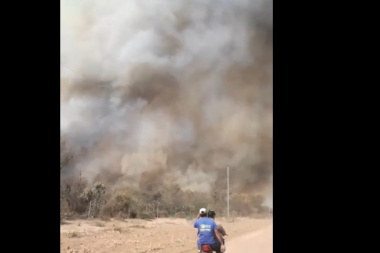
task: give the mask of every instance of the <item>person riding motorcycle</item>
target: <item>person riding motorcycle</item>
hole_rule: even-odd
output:
[[[224,243],[224,236],[228,235],[227,234],[224,228],[221,224],[217,224],[218,229],[219,233],[223,236],[222,237]],[[208,217],[213,219],[214,221],[215,219],[216,214],[215,211],[211,210],[209,210],[207,215]]]
[[[207,217],[207,212],[206,208],[201,208],[199,211],[196,221],[194,223],[194,228],[198,228],[198,236],[197,245],[199,250],[200,250],[202,245],[206,244],[210,245],[213,251],[216,251],[216,253],[220,253],[225,251],[225,248],[222,236],[218,230],[218,227],[215,222],[212,218]]]

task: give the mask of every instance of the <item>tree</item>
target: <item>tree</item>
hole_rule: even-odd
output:
[[[85,189],[82,194],[81,197],[89,203],[88,212],[88,217],[90,217],[92,212],[93,215],[91,216],[95,216],[99,211],[102,203],[102,198],[105,193],[106,186],[101,183],[97,182],[98,183],[95,183],[93,187]]]

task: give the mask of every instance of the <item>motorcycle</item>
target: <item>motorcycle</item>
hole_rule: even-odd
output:
[[[202,244],[199,253],[211,253],[216,251],[214,250],[213,252],[211,245],[207,244]],[[225,243],[225,239],[223,237],[223,243]]]
[[[201,248],[200,253],[212,253],[213,251],[211,247],[211,245],[203,244],[202,246],[201,244]]]

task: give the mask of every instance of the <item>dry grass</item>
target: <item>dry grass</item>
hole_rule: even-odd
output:
[[[146,227],[146,226],[139,224],[135,224],[137,225],[128,226],[131,228],[141,228],[145,229]]]
[[[95,226],[100,227],[105,227],[106,226],[104,222],[97,221],[96,223],[95,221]]]
[[[101,217],[100,220],[103,221],[109,222],[111,219],[108,217]]]
[[[114,229],[113,230],[118,232],[121,233],[122,233],[122,228],[120,227],[114,227]]]
[[[67,236],[69,238],[80,238],[81,236],[81,234],[77,232],[70,232],[72,233],[68,233]]]

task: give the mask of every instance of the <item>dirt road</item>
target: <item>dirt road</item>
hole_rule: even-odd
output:
[[[229,252],[242,253],[246,252],[263,253],[273,253],[273,228],[272,224],[260,230],[253,232],[247,234],[233,239],[229,242],[226,242],[226,253]]]
[[[110,221],[92,220],[83,220],[67,221],[61,225],[61,253],[148,253],[152,252],[159,253],[197,253],[196,246],[197,237],[195,228],[193,226],[194,220],[163,218],[150,221],[134,219],[128,220],[119,220],[111,219]],[[272,219],[235,218],[233,222],[228,222],[222,218],[218,218],[217,223],[223,225],[229,235],[226,238],[227,253],[272,253]]]

